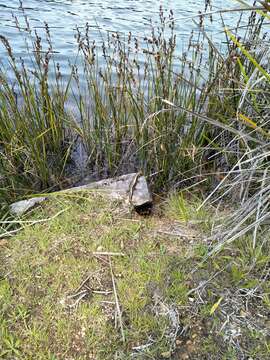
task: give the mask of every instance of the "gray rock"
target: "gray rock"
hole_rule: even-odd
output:
[[[152,202],[152,196],[149,190],[147,182],[145,177],[137,173],[132,173],[117,177],[90,183],[85,185],[79,186],[64,190],[61,192],[73,192],[85,190],[97,190],[105,194],[110,198],[123,200],[130,203],[134,208],[139,208],[145,206],[151,206]],[[10,211],[13,215],[20,216],[22,215],[37,205],[45,201],[48,198],[42,197],[33,198],[17,202],[10,205]]]
[[[96,182],[92,182],[88,184],[69,189],[69,191],[77,191],[87,189],[95,189],[100,190],[105,193],[110,197],[114,199],[122,199],[130,202],[134,207],[138,207],[152,203],[152,196],[149,190],[147,182],[145,177],[136,173],[132,173],[113,178],[107,179]]]
[[[47,199],[44,197],[34,197],[36,198],[31,198],[26,200],[22,200],[14,203],[10,205],[10,213],[16,216],[20,216],[22,215],[36,206],[41,203],[45,201]]]
[[[144,176],[140,176],[134,187],[134,189],[130,200],[132,205],[136,208],[136,207],[140,207],[146,205],[151,205],[153,200],[152,197],[151,193],[148,186],[146,179]]]

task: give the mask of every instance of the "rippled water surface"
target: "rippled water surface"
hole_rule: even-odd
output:
[[[190,35],[191,28],[195,26],[192,22],[191,17],[200,11],[204,11],[204,0],[167,0],[163,1],[151,0],[116,0],[118,1],[107,0],[24,0],[23,3],[24,12],[18,0],[0,0],[0,34],[6,36],[10,41],[17,56],[24,56],[27,52],[23,37],[23,33],[19,36],[15,24],[15,16],[24,27],[23,15],[26,14],[29,20],[31,28],[35,28],[40,35],[44,34],[44,22],[48,23],[51,30],[54,46],[58,50],[57,60],[63,63],[68,59],[71,60],[76,56],[76,42],[74,36],[76,26],[82,28],[88,21],[92,30],[92,37],[96,39],[100,38],[100,34],[107,30],[112,31],[118,31],[124,33],[132,32],[142,36],[148,32],[150,27],[149,22],[150,18],[154,22],[158,20],[159,7],[162,5],[164,9],[172,9],[177,20],[176,22],[179,44],[183,44],[185,40]],[[234,0],[215,0],[213,3],[213,10],[235,6]],[[218,22],[208,25],[210,32],[218,32],[220,30]],[[6,54],[1,46],[0,53],[2,61],[5,60]],[[227,18],[233,17],[230,13]],[[96,28],[99,27],[101,31]]]

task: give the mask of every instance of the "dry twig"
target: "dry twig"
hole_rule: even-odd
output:
[[[119,302],[116,286],[114,275],[113,273],[111,259],[110,260],[110,269],[112,282],[114,295],[115,299],[116,308],[116,312],[117,314],[120,327],[121,334],[123,343],[125,342],[125,336],[123,328],[122,315],[122,314]]]

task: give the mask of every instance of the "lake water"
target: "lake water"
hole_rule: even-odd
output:
[[[154,22],[158,20],[159,8],[161,4],[165,10],[172,9],[175,15],[178,38],[178,42],[179,46],[185,43],[190,33],[191,29],[196,27],[193,23],[191,18],[199,12],[205,10],[204,0],[166,0],[162,1],[154,0],[116,0],[118,1],[107,0],[23,0],[23,10],[18,0],[0,0],[0,34],[8,38],[17,57],[26,57],[27,49],[25,45],[23,27],[25,26],[24,19],[24,15],[27,15],[31,28],[36,30],[42,38],[44,35],[44,22],[48,23],[51,31],[54,47],[57,52],[54,58],[62,64],[62,73],[68,71],[67,60],[73,62],[77,53],[76,41],[74,37],[75,30],[77,26],[82,29],[87,22],[90,24],[92,32],[91,35],[93,39],[100,40],[100,34],[109,31],[116,31],[127,34],[130,31],[142,37],[150,31],[149,19]],[[235,7],[238,4],[233,0],[212,0],[212,10],[216,10]],[[215,21],[212,23],[208,22],[208,30],[214,34],[215,39],[219,39],[220,25],[220,21]],[[7,59],[6,54],[2,46],[0,46],[0,56],[3,63]],[[233,25],[234,14],[225,14],[225,20]],[[15,17],[17,17],[23,30],[19,36],[16,26]],[[213,15],[218,19],[220,15]]]

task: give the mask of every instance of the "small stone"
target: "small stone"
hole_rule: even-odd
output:
[[[189,359],[189,355],[185,353],[181,355],[181,360],[188,360]]]
[[[60,306],[61,304],[64,308],[66,305],[66,300],[67,299],[64,298],[60,299],[59,304],[60,302]]]
[[[171,354],[172,355],[170,351],[166,352],[164,352],[161,354],[162,358],[167,359],[171,358]]]

